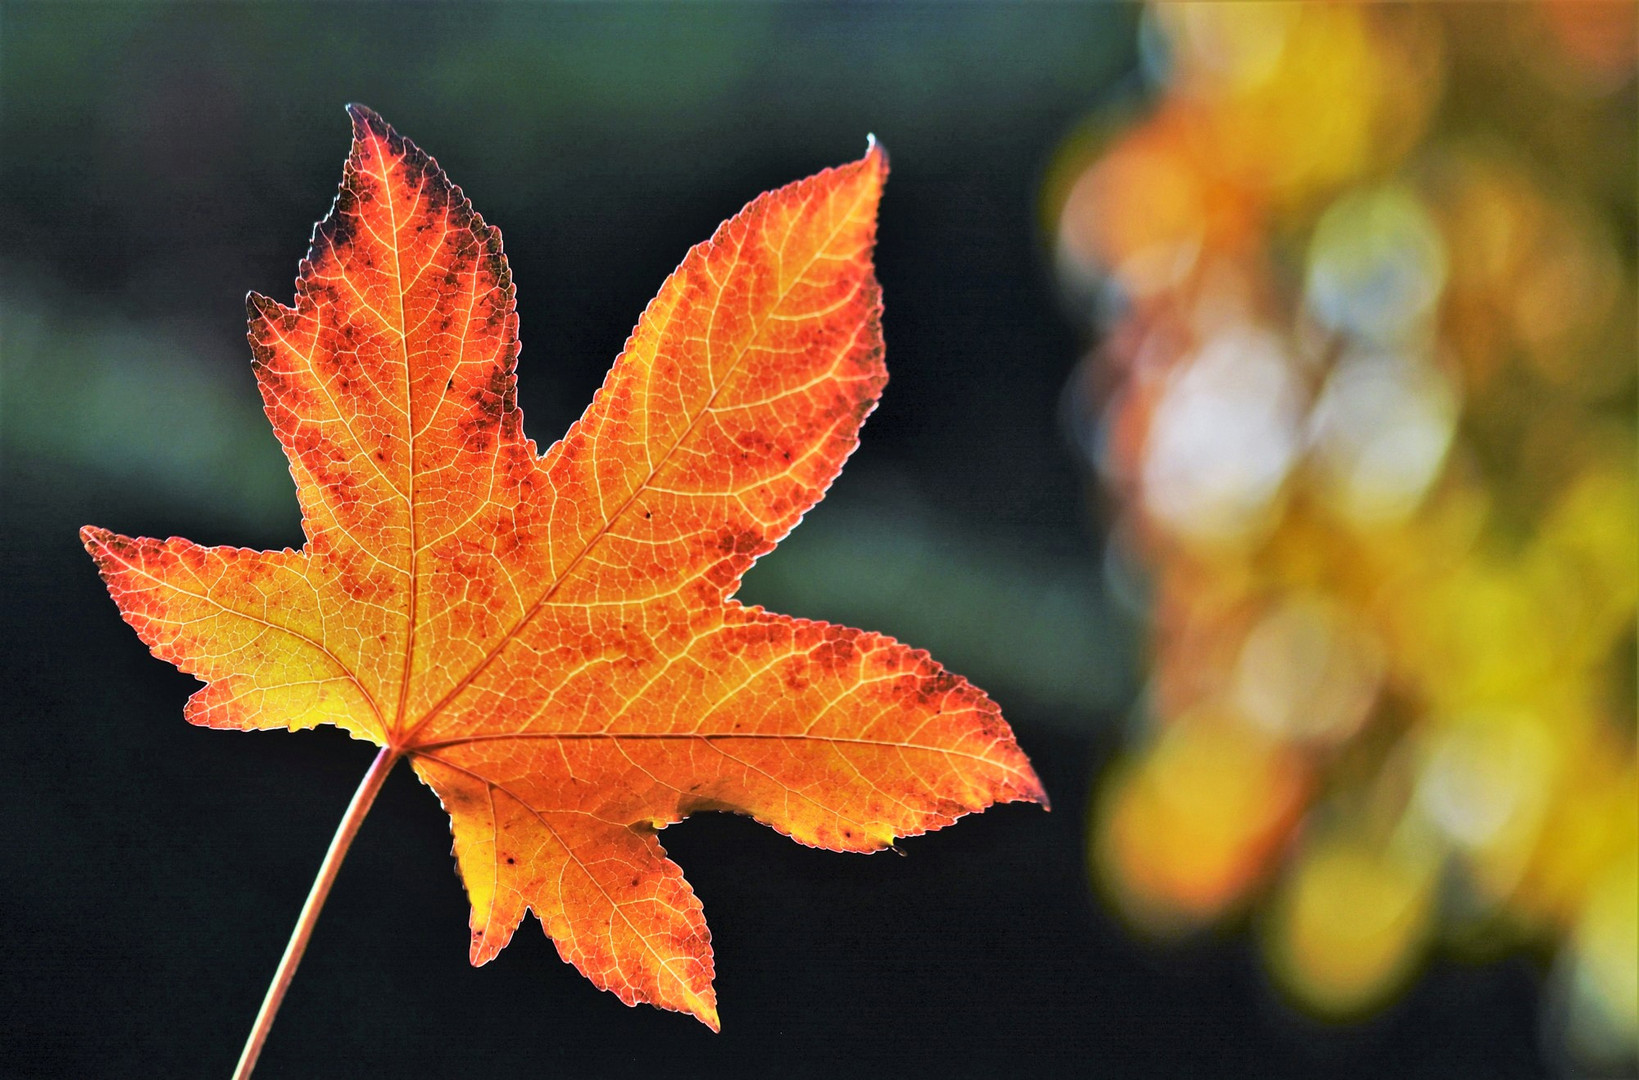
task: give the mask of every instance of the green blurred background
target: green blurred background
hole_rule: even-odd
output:
[[[1087,341],[1059,282],[1040,207],[1058,147],[1093,110],[1129,110],[1145,93],[1138,8],[1112,5],[102,5],[2,2],[0,15],[0,670],[4,672],[2,920],[11,956],[0,973],[0,1070],[10,1075],[219,1074],[230,1067],[330,834],[370,754],[334,731],[261,737],[191,729],[179,717],[192,680],[153,660],[118,619],[74,535],[81,524],[262,548],[302,543],[288,472],[259,408],[241,322],[247,290],[286,298],[309,232],[332,198],[348,139],[344,102],[365,102],[434,155],[506,240],[522,319],[520,395],[529,435],[547,444],[581,412],[645,303],[688,248],[756,193],[858,155],[873,132],[893,156],[878,251],[891,382],[858,452],[822,506],[748,578],[742,597],[781,611],[882,630],[929,650],[996,696],[1053,794],[1054,813],[1007,806],[907,846],[908,859],[858,859],[805,850],[745,820],[707,814],[666,833],[713,923],[724,1035],[596,993],[527,928],[495,965],[467,968],[464,895],[450,871],[447,818],[407,772],[393,777],[351,854],[265,1053],[259,1075],[692,1075],[1539,1076],[1549,1067],[1538,1037],[1539,964],[1530,955],[1484,966],[1437,956],[1397,1006],[1349,1029],[1314,1021],[1270,993],[1254,949],[1236,934],[1201,934],[1165,952],[1135,940],[1088,886],[1085,829],[1094,781],[1119,750],[1143,682],[1143,586],[1105,571],[1103,506],[1063,423],[1062,394]]]

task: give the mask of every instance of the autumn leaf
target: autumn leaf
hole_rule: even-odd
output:
[[[886,155],[874,145],[863,158],[758,197],[689,253],[648,307],[586,414],[543,455],[525,436],[514,390],[519,328],[502,240],[429,157],[367,109],[352,106],[353,142],[340,190],[300,266],[294,307],[251,294],[248,331],[266,412],[287,454],[301,504],[306,543],[300,551],[260,551],[131,538],[88,526],[81,534],[123,615],[156,656],[205,681],[185,709],[191,723],[238,730],[334,724],[383,748],[376,772],[405,757],[451,814],[455,854],[471,903],[471,962],[487,963],[533,909],[565,960],[627,1003],[650,1002],[718,1026],[709,935],[699,902],[655,834],[699,809],[744,812],[805,844],[840,851],[872,852],[1000,801],[1047,799],[995,704],[922,653],[877,634],[774,614],[730,599],[747,569],[792,529],[836,477],[886,382],[872,247]]]

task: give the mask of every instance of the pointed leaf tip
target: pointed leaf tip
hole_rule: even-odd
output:
[[[393,128],[379,114],[369,107],[358,103],[350,103],[345,108],[352,121],[354,143],[364,139],[366,135],[371,135],[384,142],[397,145],[401,140]]]
[[[876,161],[881,175],[885,176],[890,169],[890,158],[886,148],[872,132],[867,134],[867,149],[864,159]]]
[[[885,179],[890,170],[890,161],[888,153],[884,146],[873,138],[868,147],[865,160],[874,162],[879,179]]]

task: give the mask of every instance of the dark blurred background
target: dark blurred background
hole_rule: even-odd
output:
[[[1531,1076],[1540,1073],[1533,958],[1479,967],[1435,959],[1407,997],[1364,1024],[1328,1027],[1284,1007],[1234,924],[1163,951],[1132,939],[1088,886],[1084,835],[1090,787],[1116,749],[1140,683],[1138,629],[1099,576],[1103,541],[1059,421],[1059,398],[1085,341],[1061,307],[1040,226],[1040,192],[1055,148],[1083,115],[1136,89],[1138,10],[1122,6],[35,5],[0,3],[0,597],[0,668],[4,673],[0,1072],[15,1076],[222,1075],[230,1069],[336,822],[372,753],[335,731],[247,736],[190,728],[179,715],[193,681],[152,658],[120,620],[75,537],[79,525],[264,548],[302,543],[289,474],[259,408],[241,322],[248,289],[286,299],[311,227],[331,201],[348,141],[344,102],[365,102],[433,154],[507,240],[522,318],[520,393],[530,436],[549,443],[580,413],[649,297],[686,250],[756,193],[858,155],[873,132],[893,155],[878,247],[891,383],[855,457],[821,508],[750,576],[742,596],[772,609],[879,629],[926,648],[996,696],[1052,794],[1054,810],[1006,806],[904,845],[907,859],[848,857],[801,848],[747,820],[707,814],[669,830],[664,841],[703,899],[714,936],[724,1033],[595,991],[529,926],[489,968],[467,967],[466,901],[452,868],[447,818],[406,769],[393,775],[347,861],[264,1055],[258,1076],[993,1076]]]

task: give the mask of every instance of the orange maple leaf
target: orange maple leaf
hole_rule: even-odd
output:
[[[805,844],[841,851],[875,851],[997,802],[1047,798],[994,703],[926,655],[880,635],[768,613],[730,599],[747,568],[791,530],[834,480],[885,383],[878,289],[870,259],[886,158],[881,150],[757,198],[689,253],[647,308],[588,411],[544,456],[525,435],[514,395],[519,322],[502,242],[431,158],[368,110],[353,106],[354,139],[339,193],[301,265],[293,308],[252,293],[247,302],[256,377],[297,486],[307,541],[302,550],[267,552],[125,537],[89,526],[81,534],[124,617],[156,655],[206,682],[185,709],[191,723],[240,730],[334,724],[383,748],[376,773],[405,757],[450,813],[459,868],[471,902],[472,963],[493,959],[531,908],[568,962],[624,1001],[687,1011],[717,1029],[709,937],[700,904],[655,832],[703,808],[744,812]]]

